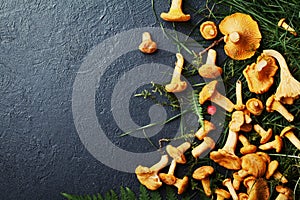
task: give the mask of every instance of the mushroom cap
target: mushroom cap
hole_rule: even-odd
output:
[[[273,107],[273,103],[276,102],[275,97],[275,95],[272,95],[267,99],[266,104],[266,110],[269,112],[273,112],[274,111]]]
[[[271,158],[270,157],[267,153],[263,152],[256,152],[257,155],[261,156],[261,157],[268,165],[271,161]]]
[[[276,187],[276,191],[280,193],[281,194],[285,195],[287,200],[291,200],[295,199],[293,197],[293,191],[289,188],[281,185],[277,185]]]
[[[189,181],[188,176],[184,176],[184,178],[182,179],[178,179],[177,177],[175,184],[174,184],[178,189],[178,194],[182,194],[186,189],[188,187],[188,183]]]
[[[262,54],[257,59],[256,63],[252,63],[252,64],[247,66],[243,71],[243,75],[245,76],[248,86],[249,90],[254,93],[258,94],[262,94],[269,90],[271,86],[272,86],[274,82],[274,78],[273,78],[277,71],[278,67],[274,58],[270,56],[266,56]],[[263,66],[260,65],[263,64]]]
[[[250,15],[245,14],[241,13],[235,13],[226,17],[220,22],[219,27],[221,34],[225,35],[224,40],[226,43],[224,49],[226,54],[233,59],[238,60],[243,60],[252,57],[255,53],[256,49],[259,48],[261,39],[262,38],[257,22],[252,19]],[[238,42],[235,43],[229,40],[228,41],[228,36],[232,33],[238,33],[240,37]]]
[[[217,150],[219,151],[212,151],[210,154],[210,159],[211,159],[215,162],[224,167],[228,169],[237,170],[239,170],[241,167],[241,159],[235,155],[231,154],[226,151],[222,149]]]
[[[177,178],[172,174],[163,173],[159,173],[159,177],[161,180],[163,182],[168,185],[172,185],[175,184]]]
[[[186,163],[186,159],[184,153],[179,150],[175,147],[171,145],[167,145],[166,150],[170,157],[172,157],[176,162],[177,163],[184,164]]]
[[[284,137],[285,135],[286,134],[294,130],[296,128],[293,126],[289,126],[285,127],[282,131],[281,130],[280,137]]]
[[[270,196],[270,191],[266,180],[262,178],[255,179],[257,178],[250,176],[244,180],[244,184],[246,187],[247,188],[248,200],[268,200]]]
[[[185,14],[183,13],[181,8],[179,8],[173,9],[172,6],[168,13],[163,12],[160,16],[163,20],[167,21],[176,22],[184,22],[190,20],[190,18],[191,18],[189,14]]]
[[[212,21],[207,21],[203,22],[200,26],[200,32],[203,38],[208,40],[213,39],[216,37],[218,32],[217,33],[217,28],[216,24]]]
[[[229,129],[234,132],[238,132],[240,131],[240,127],[244,124],[244,112],[242,111],[234,111],[232,114],[230,123],[229,124]]]
[[[204,120],[204,127],[201,127],[195,134],[196,137],[200,140],[204,139],[209,132],[216,129],[215,125],[211,122],[207,120]]]
[[[249,99],[246,103],[246,107],[248,111],[254,115],[256,115],[256,116],[261,114],[264,108],[262,101],[258,100],[260,99],[254,98]]]
[[[148,188],[150,190],[155,190],[162,186],[162,182],[160,180],[159,176],[157,175],[157,171],[151,170],[150,168],[139,165],[135,170],[135,173],[137,177],[141,184],[142,184]]]
[[[215,80],[213,81],[212,81],[203,87],[200,93],[199,94],[199,103],[202,104],[206,101],[210,99],[214,94],[216,90],[216,85],[217,87],[218,82],[219,81]]]
[[[257,148],[255,145],[249,145],[242,147],[240,150],[241,154],[243,154],[243,155],[256,152]]]
[[[215,190],[215,194],[217,194],[217,196],[220,196],[224,198],[225,199],[229,199],[231,196],[229,192],[223,189],[218,188]]]
[[[250,153],[252,154],[247,154],[241,157],[241,165],[243,170],[247,171],[247,173],[254,176],[255,177],[260,177],[264,176],[264,175],[266,171],[267,167],[265,160],[258,155],[254,153]]]
[[[199,75],[205,78],[208,78],[213,79],[218,77],[223,73],[223,69],[222,68],[217,66],[214,64],[203,64],[198,70]]]
[[[210,166],[202,166],[198,168],[193,172],[192,177],[197,180],[201,180],[206,178],[214,172],[214,168]]]
[[[238,196],[238,200],[248,200],[248,196],[249,197],[246,193],[239,193]]]
[[[271,161],[268,165],[268,167],[266,173],[266,179],[268,179],[274,174],[277,169],[279,165],[279,162],[276,160]]]

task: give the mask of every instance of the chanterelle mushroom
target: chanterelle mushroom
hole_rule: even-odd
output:
[[[279,194],[275,200],[294,200],[293,193],[293,191],[291,189],[281,185],[277,185],[276,188],[276,190]]]
[[[244,170],[243,174],[246,173],[249,175],[253,175],[255,177],[260,177],[264,176],[267,169],[267,165],[264,159],[259,156],[259,155],[254,153],[250,153],[243,156],[241,158],[242,163],[241,164],[243,172]]]
[[[217,200],[222,200],[229,199],[231,197],[230,193],[223,189],[218,188],[215,190],[215,194],[217,195]]]
[[[245,106],[242,101],[242,83],[239,79],[236,83],[236,102],[235,109],[239,111],[240,111],[244,110]]]
[[[265,179],[261,178],[256,179],[256,178],[252,176],[245,178],[244,183],[245,187],[247,188],[248,200],[269,200],[270,195],[270,191],[267,183]]]
[[[224,182],[222,182],[224,186],[226,186],[228,188],[229,192],[230,193],[233,200],[238,200],[238,197],[236,192],[235,189],[234,189],[230,178],[226,178],[226,179],[222,181]]]
[[[204,104],[207,100],[209,100],[215,103],[229,112],[232,112],[234,108],[234,104],[226,97],[219,93],[216,88],[218,81],[216,80],[213,81],[204,86],[199,94],[199,102],[200,104]]]
[[[142,36],[142,42],[139,46],[139,49],[141,52],[150,54],[155,52],[157,49],[157,45],[151,38],[151,36],[149,32],[144,32]]]
[[[171,82],[165,86],[165,88],[167,92],[171,92],[175,93],[176,92],[180,92],[184,91],[187,87],[187,83],[185,81],[181,81],[181,78],[180,80],[182,69],[183,69],[184,59],[182,55],[183,54],[178,53],[176,54],[177,60],[176,64],[175,62],[175,67],[172,78]]]
[[[158,163],[149,168],[144,166],[139,165],[135,170],[136,175],[141,184],[145,186],[150,190],[155,190],[159,188],[162,184],[158,175],[158,172],[162,169],[167,166],[168,162],[168,157],[167,155],[163,155]]]
[[[168,173],[159,173],[159,177],[161,180],[163,182],[168,185],[172,185],[175,184],[176,180],[176,176],[175,178],[174,174],[176,166],[176,161],[173,159],[171,163],[169,168]]]
[[[278,112],[286,119],[290,122],[292,122],[294,120],[294,116],[278,101],[275,99],[275,95],[272,95],[267,99],[266,104],[266,110],[269,112],[277,111]]]
[[[275,94],[275,100],[280,101],[284,104],[293,104],[294,100],[299,98],[300,92],[300,82],[295,79],[291,74],[284,58],[278,51],[272,50],[265,50],[264,49],[263,54],[267,56],[271,56],[275,58],[279,64],[280,70],[280,82]]]
[[[272,141],[261,145],[260,144],[259,149],[264,150],[266,150],[275,149],[277,153],[281,152],[283,145],[283,143],[281,137],[277,135],[275,135],[275,140]]]
[[[234,132],[239,132],[241,127],[244,123],[244,112],[242,111],[235,111],[232,113],[231,120],[229,123],[229,129]]]
[[[167,145],[166,150],[167,152],[170,156],[171,157],[177,162],[175,163],[184,164],[186,163],[186,159],[184,155],[184,154],[191,146],[192,145],[188,142],[185,142],[183,143],[179,146],[177,148],[171,145]]]
[[[240,142],[243,144],[243,147],[241,147],[240,151],[243,155],[256,152],[257,148],[255,145],[250,144],[250,143],[247,138],[243,135],[240,134],[238,137]]]
[[[202,184],[204,192],[205,192],[206,196],[211,196],[212,192],[211,192],[209,176],[214,172],[214,168],[210,166],[203,166],[198,168],[193,172],[193,173],[192,177],[197,180],[200,180]]]
[[[296,31],[294,30],[296,29],[294,29],[285,22],[285,20],[287,19],[283,18],[279,20],[278,25],[278,26],[283,28],[284,29],[288,31],[295,36],[297,36],[298,35]]]
[[[293,132],[294,131],[294,127],[292,126],[287,126],[289,127],[285,127],[281,132],[280,137],[284,137],[288,138],[293,145],[298,149],[300,150],[300,142],[298,138],[297,138]]]
[[[230,130],[225,144],[222,149],[220,149],[217,151],[212,151],[210,154],[210,159],[222,166],[228,169],[237,170],[239,170],[241,167],[241,162],[240,158],[235,155],[235,150],[238,138],[238,134],[237,133]]]
[[[215,38],[217,35],[217,29],[216,24],[212,21],[207,21],[203,22],[200,26],[200,32],[203,38],[209,40]]]
[[[268,142],[272,136],[273,132],[271,128],[270,127],[267,131],[262,128],[259,124],[255,124],[253,127],[256,132],[261,136],[260,144],[264,144]]]
[[[191,152],[194,158],[199,158],[201,155],[209,150],[212,150],[215,146],[215,142],[212,138],[208,137],[204,137],[203,140],[203,142],[193,149],[192,152]]]
[[[222,68],[217,66],[216,63],[216,59],[217,55],[215,50],[211,49],[209,49],[208,52],[206,63],[199,68],[198,71],[199,75],[205,78],[210,78],[212,79],[217,77],[221,75],[223,71]]]
[[[204,126],[199,129],[195,134],[195,138],[196,137],[200,140],[201,140],[205,137],[206,137],[209,132],[216,129],[215,125],[211,122],[207,120],[204,120]]]
[[[257,59],[256,63],[252,63],[252,64],[247,66],[243,71],[243,75],[244,75],[248,84],[248,87],[251,92],[258,94],[262,94],[269,90],[269,89],[272,85],[274,82],[274,78],[273,78],[277,71],[278,67],[274,58],[273,57],[262,54]]]
[[[243,60],[252,57],[255,53],[256,49],[259,48],[261,39],[262,38],[257,22],[252,19],[249,15],[241,13],[235,13],[226,17],[220,22],[219,27],[221,33],[226,36],[224,38],[225,44],[224,49],[226,54],[233,59],[238,60]]]
[[[181,7],[182,7],[182,0],[172,0],[171,6],[169,12],[167,13],[162,12],[160,16],[163,20],[167,21],[178,22],[182,22],[190,20],[190,15],[188,14],[184,14]]]
[[[262,102],[258,99],[256,98],[253,98],[249,99],[246,103],[246,107],[249,112],[254,115],[260,115],[262,112],[264,107]]]

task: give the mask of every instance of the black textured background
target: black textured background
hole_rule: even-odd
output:
[[[73,194],[92,194],[98,192],[103,193],[111,189],[119,189],[120,185],[127,186],[137,191],[139,185],[134,175],[116,171],[105,166],[91,156],[82,144],[74,126],[71,107],[72,87],[76,74],[84,58],[93,47],[105,39],[123,31],[138,27],[159,26],[156,22],[152,12],[150,0],[143,1],[137,0],[122,1],[118,0],[74,0],[57,1],[53,0],[0,0],[0,89],[1,93],[0,108],[0,199],[8,200],[23,199],[63,199],[59,192],[65,192]],[[168,11],[169,5],[162,1],[156,1],[157,12]],[[102,90],[102,95],[111,94],[110,90]],[[184,30],[188,30],[194,25],[187,23]],[[196,8],[201,4],[197,1]],[[125,60],[122,64],[126,64]]]

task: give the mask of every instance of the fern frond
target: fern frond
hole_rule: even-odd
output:
[[[148,192],[145,186],[141,185],[140,188],[139,200],[150,200],[150,197]]]
[[[199,97],[198,92],[194,90],[192,93],[192,97],[191,104],[193,112],[197,115],[198,119],[198,121],[202,128],[204,125],[204,120],[202,107],[199,102]]]
[[[176,194],[174,189],[168,186],[167,188],[166,186],[166,199],[169,200],[178,200],[177,195],[178,194]]]

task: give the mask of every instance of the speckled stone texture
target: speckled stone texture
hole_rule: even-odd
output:
[[[75,129],[72,114],[72,86],[77,72],[84,58],[93,47],[105,39],[123,31],[138,27],[159,26],[154,17],[150,1],[131,0],[127,1],[113,0],[89,0],[85,1],[75,0],[56,1],[52,0],[0,0],[0,7],[0,112],[0,199],[7,200],[23,199],[42,200],[63,199],[59,192],[65,192],[73,194],[83,194],[104,193],[111,189],[119,190],[121,185],[131,187],[134,191],[138,191],[139,184],[134,174],[125,173],[116,171],[102,164],[91,155],[82,144]],[[157,13],[168,10],[169,6],[161,1],[156,1]],[[147,118],[144,122],[140,117],[133,117],[142,125],[147,124]],[[109,90],[99,91],[102,95],[111,94]],[[193,25],[188,23],[185,30],[189,30]],[[118,64],[126,65],[126,60]],[[145,59],[141,55],[138,59]],[[119,67],[115,66],[116,73]]]

